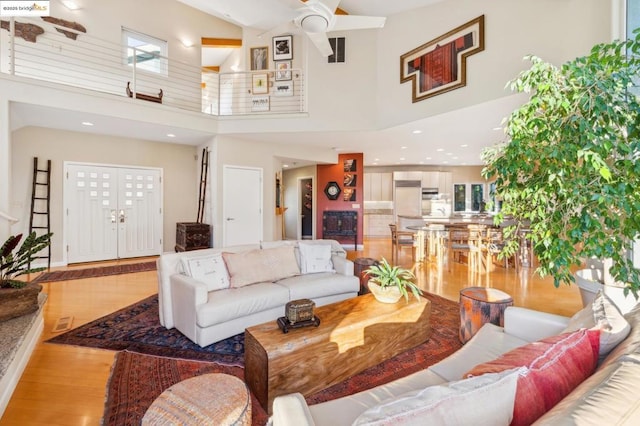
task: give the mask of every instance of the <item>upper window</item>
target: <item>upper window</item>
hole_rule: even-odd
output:
[[[123,45],[125,49],[125,60],[127,65],[132,66],[135,64],[137,70],[143,70],[163,75],[168,75],[167,48],[167,42],[163,40],[124,28],[122,28],[122,33]]]

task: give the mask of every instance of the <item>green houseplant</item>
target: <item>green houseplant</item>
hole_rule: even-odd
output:
[[[366,275],[370,277],[368,284],[370,290],[379,301],[390,303],[396,303],[403,295],[407,302],[409,300],[409,289],[418,300],[422,293],[421,289],[413,282],[415,275],[410,270],[396,266],[390,265],[386,259],[382,258],[380,262],[371,266],[365,271]]]
[[[44,267],[33,267],[29,266],[39,251],[50,245],[51,233],[39,236],[33,231],[24,241],[21,246],[17,247],[22,239],[22,234],[15,236],[10,236],[0,248],[0,322],[4,321],[37,311],[38,307],[38,296],[43,286],[39,284],[19,280],[15,278],[25,274],[43,271]]]
[[[640,286],[640,276],[627,254],[640,234],[640,109],[636,86],[640,77],[640,33],[637,29],[633,39],[594,46],[589,55],[571,60],[558,68],[536,57],[529,57],[532,66],[509,84],[515,92],[531,93],[529,100],[507,118],[505,127],[506,141],[484,151],[483,177],[496,180],[495,196],[503,201],[501,212],[495,217],[498,224],[508,216],[513,219],[515,225],[507,227],[507,236],[514,236],[525,226],[531,231],[526,234],[540,263],[538,274],[553,276],[555,285],[574,282],[572,269],[589,258],[612,259],[609,271],[616,281],[624,283],[626,295],[630,290],[637,297]],[[515,254],[519,243],[514,237],[504,248],[503,255]]]

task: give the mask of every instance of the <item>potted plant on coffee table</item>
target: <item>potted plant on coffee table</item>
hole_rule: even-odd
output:
[[[403,295],[407,302],[409,298],[409,289],[418,300],[422,293],[421,289],[411,280],[415,280],[415,276],[410,270],[396,266],[390,265],[386,259],[382,258],[380,262],[369,267],[364,273],[369,276],[368,287],[378,301],[386,303],[396,303]]]
[[[51,233],[38,236],[33,231],[18,248],[19,243],[22,239],[22,234],[15,236],[10,236],[4,243],[0,249],[0,322],[4,321],[36,311],[38,307],[38,295],[42,288],[41,285],[16,279],[16,277],[26,274],[44,271],[46,267],[31,267],[31,264],[36,257],[37,253],[49,245],[51,241]]]

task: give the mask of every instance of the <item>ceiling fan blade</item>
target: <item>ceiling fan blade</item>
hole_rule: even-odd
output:
[[[342,0],[308,0],[314,3],[321,3],[333,14],[336,10],[341,1]]]
[[[327,57],[333,54],[333,51],[327,37],[326,33],[306,33],[309,38],[312,42],[318,49],[322,55],[322,56]]]
[[[329,28],[329,31],[355,30],[360,29],[383,28],[386,21],[385,17],[364,16],[352,15],[335,15]]]

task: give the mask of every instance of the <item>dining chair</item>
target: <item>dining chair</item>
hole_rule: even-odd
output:
[[[399,251],[404,247],[410,247],[412,254],[412,261],[415,261],[415,233],[408,231],[402,231],[398,230],[396,224],[389,224],[390,229],[391,233],[392,251],[392,263],[397,263],[398,261]]]
[[[506,244],[503,234],[502,228],[496,227],[488,227],[484,236],[482,243],[482,250],[484,255],[486,271],[489,272],[494,263],[494,259],[502,250]],[[516,258],[515,254],[511,256],[502,258],[502,267],[509,268],[511,264],[516,265]]]
[[[453,226],[449,228],[448,251],[448,267],[450,272],[454,261],[460,262],[461,255],[466,255],[469,269],[473,271],[478,271],[482,266],[482,252],[481,250],[483,234],[487,226],[474,224],[470,224],[465,226]]]

